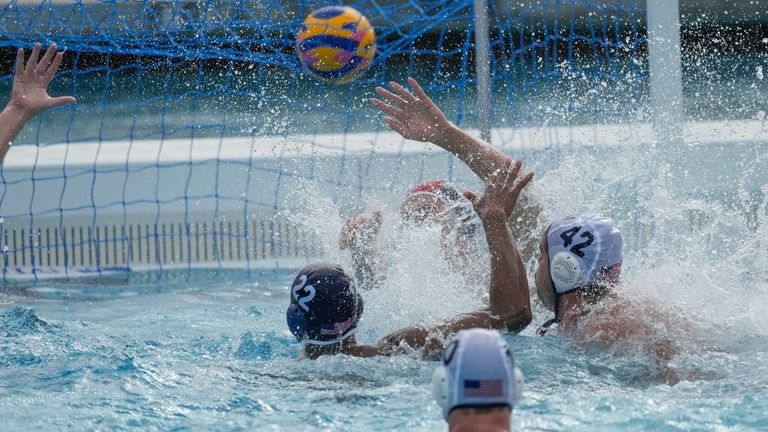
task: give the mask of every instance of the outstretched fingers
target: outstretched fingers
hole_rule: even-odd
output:
[[[64,52],[59,52],[55,55],[53,60],[45,72],[45,77],[48,83],[52,80],[59,68],[63,60]]]
[[[41,43],[35,43],[34,47],[30,56],[26,64],[24,72],[29,74],[34,72],[37,67],[39,55],[41,48]]]
[[[400,108],[406,107],[407,102],[397,95],[389,91],[382,87],[377,86],[375,90],[381,97],[390,103],[395,105]]]
[[[383,120],[390,128],[402,135],[407,132],[406,126],[400,121],[396,118],[388,116],[385,116]]]
[[[521,190],[527,186],[532,180],[536,174],[532,171],[527,173],[517,178],[515,186],[517,190]]]
[[[24,51],[22,47],[17,50],[17,54],[15,66],[15,76],[17,77],[21,76],[23,72],[25,67],[24,62]]]
[[[506,217],[509,218],[517,203],[518,198],[523,188],[529,184],[533,178],[533,172],[522,172],[522,161],[508,158],[503,165],[492,174],[486,187],[483,197],[476,202],[475,209],[480,215],[492,208],[503,211]]]
[[[390,88],[394,90],[402,99],[408,102],[414,102],[418,100],[414,95],[402,86],[393,81],[389,83]]]
[[[56,54],[57,45],[53,42],[48,48],[38,63],[34,71],[38,75],[46,75],[47,70],[52,60]]]
[[[506,165],[505,167],[497,169],[490,177],[487,185],[485,190],[485,194],[489,194],[496,190],[502,181],[504,175],[506,171]]]
[[[410,77],[409,76],[408,81],[408,82],[414,90],[419,99],[421,99],[426,100],[431,102],[431,100],[427,94],[425,92],[420,85],[414,78]]]
[[[49,99],[49,107],[54,107],[62,105],[72,104],[76,103],[76,99],[74,97],[70,96],[61,96],[63,97],[58,97]]]
[[[514,183],[517,178],[520,171],[522,164],[521,160],[512,161],[511,159],[507,161],[506,170],[506,175],[504,181],[505,186],[511,187]]]
[[[390,105],[376,98],[372,98],[371,101],[373,105],[386,114],[392,117],[398,118],[402,115],[403,111],[400,109]]]

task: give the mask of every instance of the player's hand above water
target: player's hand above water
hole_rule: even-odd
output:
[[[410,92],[402,86],[394,82],[390,82],[389,86],[392,92],[382,87],[376,87],[376,91],[383,100],[374,98],[371,102],[385,114],[384,120],[387,125],[407,139],[424,142],[433,142],[448,130],[450,123],[442,111],[429,98],[415,79],[409,77],[408,82],[416,94]]]
[[[29,58],[25,65],[24,50],[20,48],[17,53],[13,86],[11,99],[8,105],[18,108],[26,117],[31,117],[42,111],[61,105],[76,103],[75,97],[67,96],[53,98],[48,95],[47,88],[57,71],[63,59],[63,52],[56,52],[57,47],[55,43],[51,44],[41,59],[39,57],[42,44],[36,43]]]
[[[48,95],[47,88],[63,60],[63,52],[57,53],[55,43],[51,45],[40,60],[41,45],[36,43],[26,64],[24,60],[24,49],[19,49],[17,54],[12,92],[10,101],[0,114],[0,165],[4,162],[5,157],[10,148],[12,141],[16,138],[26,122],[40,112],[59,105],[75,103],[75,98],[68,96],[53,98]]]
[[[465,192],[465,196],[472,202],[475,210],[484,222],[490,217],[497,216],[503,216],[505,221],[510,216],[516,205],[522,190],[530,183],[534,176],[534,172],[526,172],[522,171],[522,161],[518,160],[514,162],[509,158],[504,167],[498,170],[490,177],[489,182],[482,197],[478,198],[473,192]]]
[[[350,217],[341,231],[339,242],[339,247],[343,250],[351,247],[353,248],[361,246],[371,246],[373,241],[378,234],[383,221],[383,217],[381,211],[374,211],[369,215],[361,213]]]

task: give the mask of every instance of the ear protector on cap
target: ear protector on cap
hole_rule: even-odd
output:
[[[579,258],[569,251],[558,252],[551,260],[550,267],[550,274],[555,286],[564,290],[568,290],[574,287],[578,282],[582,272]]]
[[[431,382],[432,388],[432,396],[439,406],[444,409],[447,403],[448,391],[448,382],[447,373],[445,368],[443,365],[436,367],[433,373]]]
[[[286,311],[287,324],[291,332],[299,342],[304,342],[308,337],[308,328],[306,314],[295,304],[291,304]],[[362,315],[364,310],[364,302],[362,297],[358,293],[357,298],[357,302],[356,315],[353,321],[356,325]],[[347,336],[352,334],[355,332],[347,333]],[[328,341],[334,343],[339,341]]]
[[[482,329],[472,329],[459,332],[452,342],[444,350],[442,364],[435,369],[432,378],[432,396],[442,410],[446,421],[454,408],[505,405],[511,409],[517,405],[522,395],[524,384],[524,375],[514,364],[514,359],[505,342],[498,332]],[[482,332],[494,336],[493,339],[476,337]]]
[[[623,237],[610,218],[597,215],[582,215],[577,217],[564,218],[553,222],[547,230],[546,243],[551,276],[556,296],[582,287],[587,287],[591,285],[610,284],[618,282],[623,255]]]
[[[515,390],[513,398],[513,406],[517,405],[522,397],[522,393],[525,386],[524,374],[522,372],[519,368],[515,368],[514,372],[515,376]]]
[[[301,342],[306,338],[307,328],[306,318],[304,312],[295,304],[291,304],[288,308],[286,314],[287,322],[289,329],[299,342]]]

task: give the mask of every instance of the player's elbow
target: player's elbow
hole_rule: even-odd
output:
[[[531,323],[533,319],[532,313],[530,307],[526,307],[525,309],[518,314],[516,319],[511,320],[507,323],[507,327],[508,331],[517,333],[521,331],[527,327]]]
[[[503,328],[510,332],[517,333],[525,329],[532,321],[533,317],[530,307],[524,307],[524,308],[503,313],[501,318],[501,323]]]

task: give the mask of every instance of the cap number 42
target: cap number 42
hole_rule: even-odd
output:
[[[594,235],[588,231],[583,231],[579,237],[587,240],[583,242],[576,244],[569,250],[576,255],[583,258],[585,254],[581,249],[588,247],[593,243],[594,239]],[[568,248],[573,242],[573,238],[580,232],[582,228],[581,226],[577,226],[563,232],[560,236],[564,241],[563,247]]]

